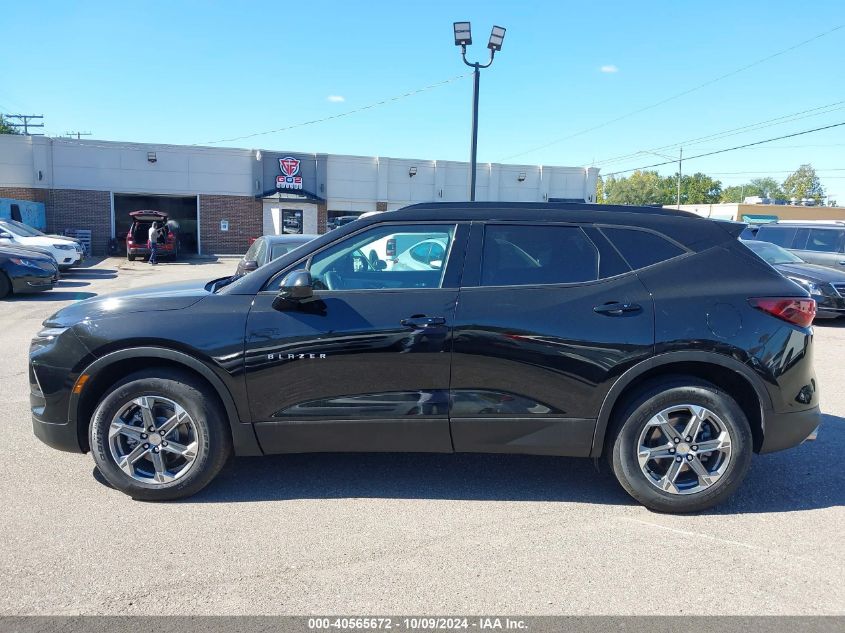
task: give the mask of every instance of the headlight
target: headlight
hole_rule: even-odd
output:
[[[20,266],[33,268],[40,269],[40,266],[35,262],[31,260],[23,258],[9,258],[13,263]]]
[[[788,278],[796,283],[797,283],[807,290],[811,295],[819,295],[823,294],[822,290],[820,286],[810,281],[801,278],[789,276]]]
[[[54,244],[54,247],[59,250],[74,250],[74,246],[70,244]]]

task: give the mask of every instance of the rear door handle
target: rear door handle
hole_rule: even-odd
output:
[[[632,303],[612,302],[593,307],[595,313],[612,316],[619,316],[628,313],[633,313],[642,311],[642,307],[638,304]]]
[[[413,315],[413,316],[400,320],[400,324],[407,327],[416,328],[428,328],[446,324],[446,319],[443,317],[431,317],[424,315]]]

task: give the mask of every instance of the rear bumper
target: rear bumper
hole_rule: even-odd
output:
[[[769,453],[797,446],[814,434],[821,422],[820,408],[817,406],[807,410],[787,413],[781,413],[767,412],[764,421],[764,437],[760,453]]]
[[[150,255],[150,249],[145,246],[135,246],[131,247],[127,247],[127,254],[136,257],[145,257]],[[162,257],[175,256],[175,248],[170,248],[159,245],[157,248],[157,256]]]

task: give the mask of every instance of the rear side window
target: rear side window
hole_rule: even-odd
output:
[[[624,228],[616,228],[602,227],[602,231],[614,245],[633,269],[640,269],[678,256],[684,253],[685,251],[664,237],[648,231]]]
[[[842,232],[834,229],[810,229],[809,236],[806,246],[806,250],[822,252],[836,252],[840,250]]]
[[[787,227],[761,226],[756,236],[757,240],[769,242],[785,248],[792,248],[795,237],[797,232],[797,228]]]
[[[486,225],[482,258],[481,286],[559,284],[592,281],[598,278],[599,257],[596,248],[583,231],[577,227],[540,225]]]

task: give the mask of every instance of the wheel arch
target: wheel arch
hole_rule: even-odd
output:
[[[112,352],[99,358],[85,368],[81,374],[90,376],[79,394],[72,390],[69,402],[68,419],[76,428],[79,444],[83,451],[88,451],[88,424],[96,406],[108,388],[126,376],[139,370],[152,367],[169,367],[190,372],[208,383],[215,392],[223,405],[229,424],[235,454],[243,456],[259,455],[263,454],[260,448],[251,422],[242,420],[230,391],[221,379],[203,362],[185,353],[170,349],[155,347],[133,347]]]
[[[763,442],[765,413],[773,408],[770,396],[761,379],[749,368],[735,359],[711,352],[699,351],[681,351],[662,354],[642,362],[629,369],[618,378],[605,397],[598,415],[590,457],[600,457],[604,453],[614,415],[626,405],[644,383],[663,376],[690,376],[708,381],[721,388],[735,399],[747,417],[752,431],[754,452],[759,452]]]

